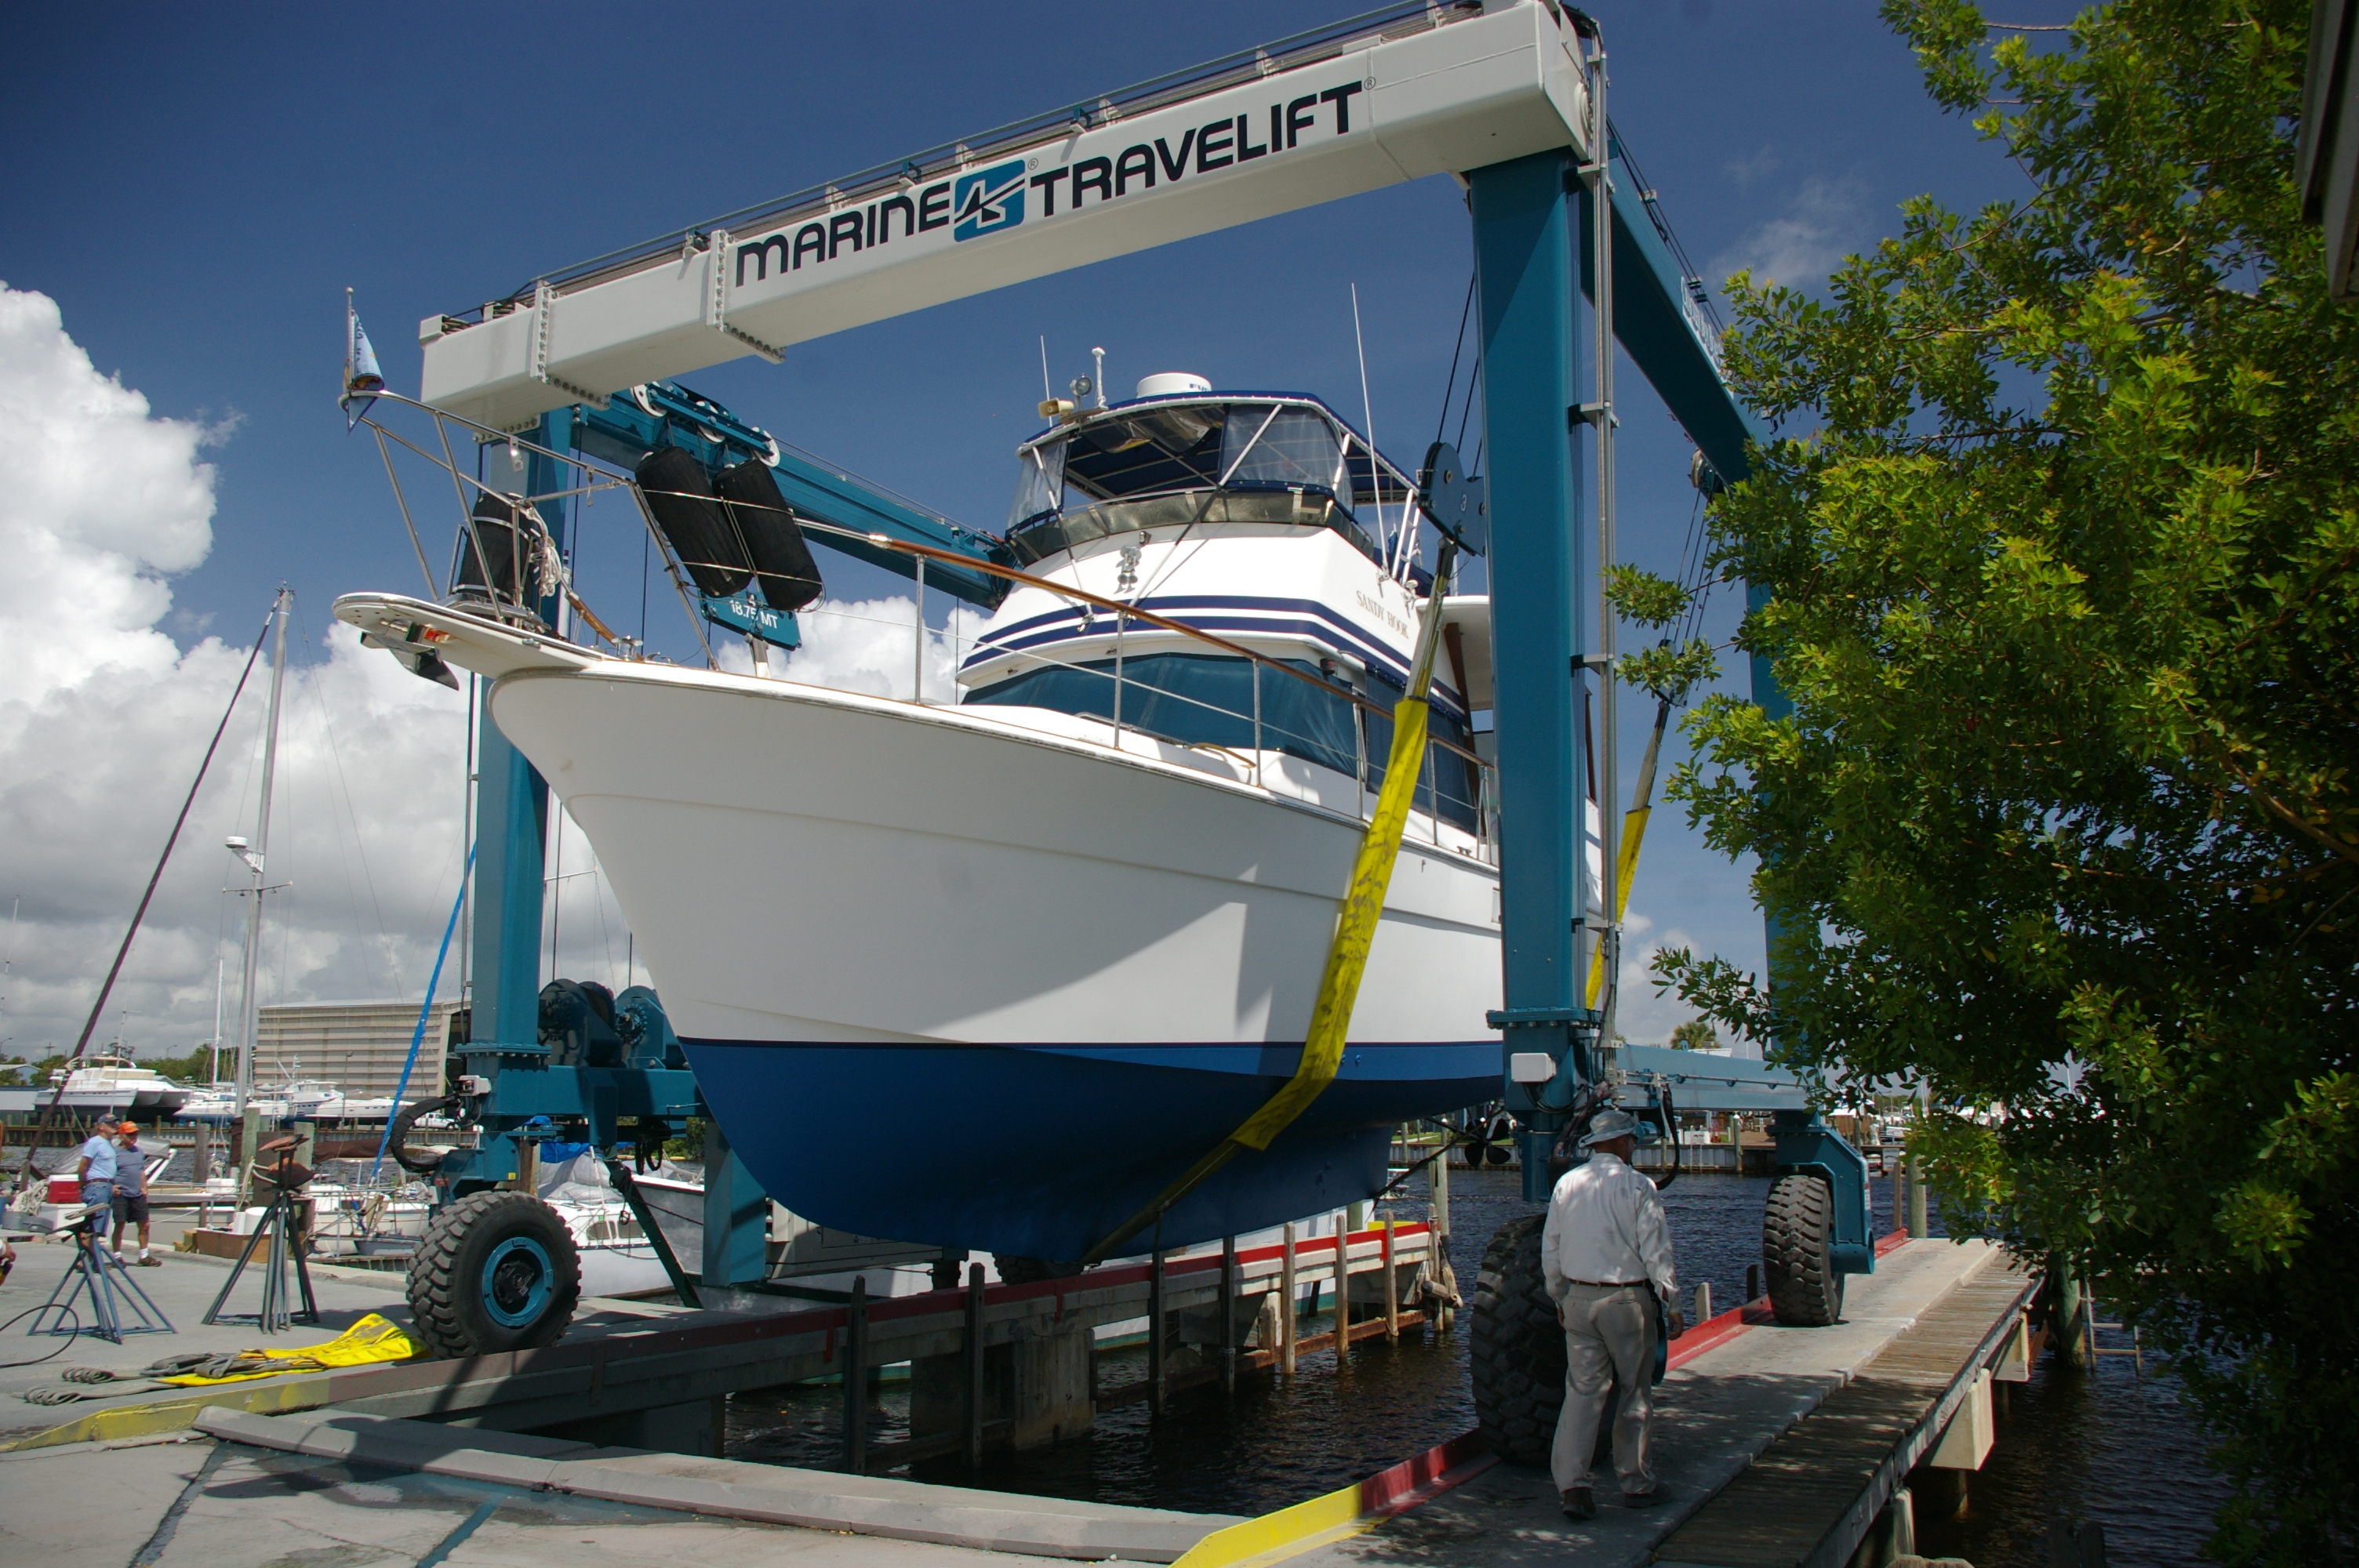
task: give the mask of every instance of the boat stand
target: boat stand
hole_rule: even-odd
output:
[[[271,1195],[258,1224],[241,1251],[230,1275],[202,1317],[202,1324],[251,1323],[266,1335],[285,1331],[294,1325],[316,1326],[320,1319],[297,1219],[298,1193],[313,1173],[293,1161],[294,1138],[281,1138],[265,1145],[259,1152],[279,1156],[275,1166],[254,1165],[255,1181],[270,1188]],[[262,1271],[262,1300],[256,1312],[229,1314],[222,1310],[260,1248],[266,1248]],[[290,1310],[286,1281],[287,1265],[291,1256],[300,1306]]]
[[[91,1230],[88,1217],[68,1228],[73,1233],[76,1257],[73,1266],[61,1277],[48,1301],[34,1314],[28,1333],[56,1335],[89,1334],[120,1345],[128,1333],[178,1333],[164,1313],[141,1288],[125,1265],[113,1256]],[[87,1322],[74,1305],[87,1298]]]

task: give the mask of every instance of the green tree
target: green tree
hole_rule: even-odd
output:
[[[1846,263],[1819,297],[1739,276],[1727,359],[1734,385],[1780,432],[1712,511],[1720,569],[1753,589],[1738,646],[1774,665],[1791,711],[1716,697],[1689,719],[1698,755],[1669,787],[1722,850],[1757,856],[1775,989],[1718,960],[1674,951],[1658,961],[1665,984],[1806,1073],[1924,1084],[1938,1108],[1918,1140],[1948,1198],[1951,1222],[2072,1267],[2170,1348],[2239,1496],[2222,1512],[2212,1552],[2234,1563],[2345,1562],[2359,1550],[2359,1302],[2343,1265],[2359,1245],[2359,313],[2326,298],[2320,236],[2301,222],[2292,169],[2310,7],[2301,0],[2125,0],[2084,12],[2062,38],[1995,27],[1962,0],[1886,0],[1885,17],[1917,50],[1933,96],[2002,146],[2027,178],[2021,196],[1966,216],[1912,200],[1899,237]]]
[[[1669,1044],[1672,1048],[1687,1050],[1706,1050],[1715,1048],[1718,1043],[1717,1035],[1710,1022],[1701,1019],[1691,1019],[1678,1025],[1670,1032]]]

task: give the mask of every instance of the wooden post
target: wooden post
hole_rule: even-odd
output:
[[[1239,1271],[1236,1238],[1230,1236],[1223,1238],[1220,1297],[1220,1347],[1224,1394],[1234,1394],[1237,1348],[1235,1341],[1235,1308],[1238,1295]]]
[[[2087,1306],[2081,1281],[2061,1258],[2051,1258],[2049,1268],[2051,1339],[2060,1362],[2074,1368],[2086,1368],[2092,1360],[2088,1354]]]
[[[1166,1271],[1166,1254],[1159,1247],[1152,1253],[1150,1268],[1150,1294],[1148,1318],[1149,1395],[1150,1410],[1158,1415],[1163,1411],[1167,1391],[1165,1336]]]
[[[1388,1214],[1384,1217],[1381,1255],[1384,1281],[1384,1299],[1387,1341],[1397,1341],[1399,1335],[1399,1320],[1395,1229],[1397,1221],[1394,1216]]]
[[[1349,1331],[1352,1320],[1349,1281],[1351,1271],[1348,1252],[1351,1229],[1351,1212],[1339,1211],[1334,1217],[1333,1308],[1332,1335],[1337,1355],[1336,1369],[1339,1375],[1349,1374]]]
[[[1449,1167],[1449,1133],[1445,1130],[1440,1152],[1428,1168],[1432,1197],[1429,1247],[1428,1272],[1439,1285],[1454,1285],[1454,1273],[1450,1265],[1451,1212],[1451,1193]],[[1439,1308],[1434,1317],[1439,1332],[1449,1333],[1453,1326],[1454,1312],[1445,1303]]]
[[[966,1351],[963,1451],[970,1474],[979,1468],[982,1459],[984,1416],[984,1266],[978,1262],[969,1264],[965,1304],[964,1347]]]
[[[848,1303],[843,1350],[841,1366],[843,1403],[844,1470],[853,1475],[865,1474],[868,1401],[866,1372],[866,1314],[865,1281],[864,1275],[855,1277]]]
[[[1296,1260],[1297,1230],[1294,1223],[1288,1222],[1283,1227],[1283,1246],[1279,1285],[1280,1302],[1279,1325],[1280,1328],[1279,1368],[1281,1376],[1290,1379],[1296,1375],[1296,1350],[1298,1336],[1298,1314]]]

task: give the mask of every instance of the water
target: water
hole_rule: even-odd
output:
[[[1176,1393],[1159,1422],[1143,1401],[1101,1412],[1093,1439],[990,1460],[972,1481],[956,1459],[914,1465],[914,1477],[1020,1493],[1202,1511],[1259,1514],[1334,1489],[1465,1432],[1474,1424],[1462,1330],[1445,1338],[1356,1343],[1339,1372],[1333,1350],[1304,1356],[1291,1385],[1265,1373],[1242,1375],[1233,1401],[1213,1387]],[[2091,1375],[2041,1365],[2030,1383],[2011,1389],[1994,1452],[1958,1519],[1919,1519],[1920,1551],[1964,1557],[1980,1568],[2044,1568],[2049,1528],[2094,1518],[2104,1525],[2113,1561],[2192,1565],[2226,1487],[2201,1467],[2201,1434],[2180,1410],[2175,1387],[2159,1376],[2136,1377],[2127,1357],[2109,1357]],[[1708,1280],[1719,1311],[1741,1301],[1746,1265],[1757,1263],[1766,1179],[1690,1174],[1663,1191],[1683,1293]],[[732,1398],[728,1451],[731,1457],[827,1469],[841,1463],[841,1394],[835,1387],[806,1386]],[[1452,1266],[1471,1295],[1484,1246],[1499,1223],[1527,1212],[1515,1172],[1452,1172]],[[888,1379],[871,1401],[870,1442],[883,1444],[908,1437],[908,1387]],[[1101,1357],[1101,1385],[1111,1388],[1145,1376],[1144,1347]],[[1878,1233],[1889,1227],[1890,1184],[1875,1182]],[[1400,1207],[1404,1220],[1427,1213],[1421,1182]],[[1306,1335],[1330,1326],[1323,1317],[1305,1324]]]

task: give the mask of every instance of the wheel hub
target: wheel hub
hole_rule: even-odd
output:
[[[546,1250],[532,1237],[516,1236],[503,1239],[485,1260],[483,1272],[483,1299],[485,1309],[495,1321],[507,1327],[524,1327],[534,1322],[547,1306],[554,1292],[554,1267]]]

